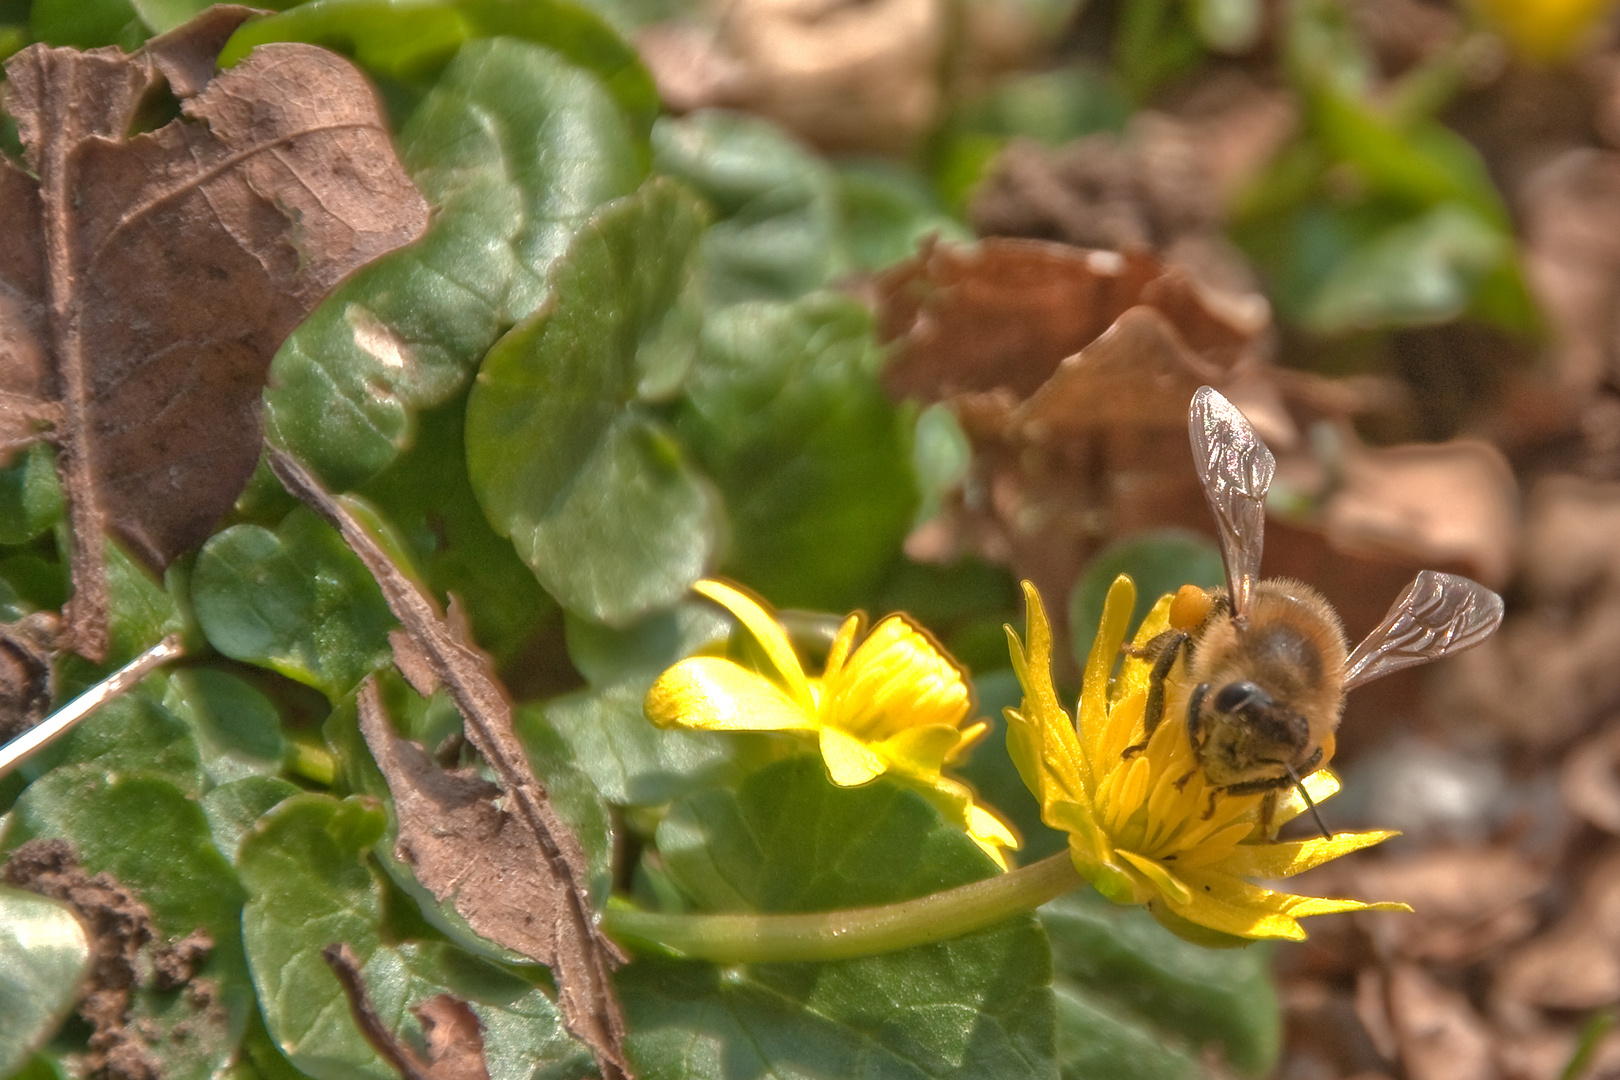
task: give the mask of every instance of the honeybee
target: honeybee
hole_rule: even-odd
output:
[[[1262,828],[1268,833],[1278,791],[1295,786],[1314,815],[1316,811],[1301,780],[1331,758],[1346,692],[1382,676],[1470,648],[1496,631],[1504,608],[1499,595],[1464,576],[1421,571],[1374,630],[1351,651],[1337,613],[1315,589],[1291,579],[1257,580],[1263,547],[1264,501],[1275,470],[1274,457],[1238,409],[1207,385],[1194,394],[1189,413],[1189,431],[1197,473],[1216,520],[1227,583],[1226,589],[1203,590],[1189,584],[1176,593],[1169,614],[1171,626],[1136,654],[1153,662],[1145,713],[1146,734],[1150,736],[1165,714],[1167,701],[1185,702],[1185,721],[1194,756],[1211,787],[1233,794],[1269,793],[1262,807]]]

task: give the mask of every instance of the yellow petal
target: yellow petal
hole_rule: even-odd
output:
[[[908,728],[876,745],[874,751],[900,771],[918,775],[939,775],[946,758],[956,747],[961,735],[954,726],[935,724],[922,727]]]
[[[884,772],[887,766],[884,760],[862,743],[836,728],[822,727],[820,733],[820,749],[830,775],[835,784],[846,787],[857,786],[868,782]]]
[[[969,834],[982,843],[991,843],[1004,848],[1015,849],[1021,847],[1021,841],[1016,832],[994,814],[975,803],[970,803],[967,811]]]
[[[1167,896],[1166,905],[1186,919],[1214,929],[1244,937],[1301,940],[1306,936],[1296,919],[1307,916],[1366,910],[1410,910],[1404,904],[1370,903],[1347,899],[1310,897],[1269,890],[1222,872],[1210,869],[1184,869],[1180,875],[1192,889],[1192,900],[1183,906]]]
[[[806,712],[812,712],[815,706],[805,674],[785,633],[760,603],[739,589],[722,582],[704,579],[693,585],[694,591],[716,602],[733,614],[756,639],[787,689],[788,696]]]
[[[1289,877],[1360,849],[1372,846],[1398,834],[1393,831],[1338,832],[1330,838],[1316,837],[1300,841],[1271,843],[1240,844],[1210,868],[1241,877],[1271,879]]]
[[[1103,615],[1085,667],[1079,708],[1080,718],[1079,726],[1086,764],[1085,778],[1089,790],[1094,789],[1096,782],[1116,761],[1129,742],[1116,747],[1108,736],[1109,680],[1122,645],[1135,602],[1135,585],[1127,575],[1121,574],[1114,580],[1105,599]],[[1045,670],[1049,670],[1049,651]]]
[[[957,744],[947,755],[945,763],[952,766],[961,764],[967,757],[971,748],[988,733],[991,726],[989,720],[981,720],[959,730]]]
[[[707,730],[759,731],[816,729],[814,714],[798,707],[774,682],[731,661],[715,657],[692,657],[665,671],[649,691],[643,706],[648,719],[660,727],[683,727]]]
[[[836,678],[824,677],[821,713],[824,724],[835,726],[856,737],[873,742],[884,740],[908,727],[942,724],[955,728],[969,714],[973,698],[962,670],[926,633],[903,616],[894,615],[882,620],[844,663]]]
[[[829,650],[828,658],[824,666],[822,677],[824,681],[831,681],[835,679],[845,663],[855,638],[858,634],[863,621],[859,614],[852,614],[842,623]]]
[[[1330,769],[1322,768],[1303,778],[1302,783],[1313,802],[1319,805],[1339,792],[1342,786],[1337,776]],[[1306,812],[1309,808],[1296,788],[1281,789],[1273,815],[1273,826],[1280,826]]]
[[[1143,875],[1174,909],[1187,904],[1193,899],[1192,893],[1188,886],[1158,862],[1124,849],[1119,849],[1118,854]]]

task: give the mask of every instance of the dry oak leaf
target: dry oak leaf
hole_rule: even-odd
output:
[[[923,561],[948,561],[965,549],[1010,566],[1050,596],[1066,596],[1086,561],[1110,538],[1160,526],[1210,527],[1185,436],[1187,403],[1199,385],[1235,386],[1266,323],[1264,306],[1244,316],[1215,301],[1186,274],[1144,254],[1089,250],[1043,241],[990,238],[970,247],[927,243],[916,257],[882,272],[871,285],[880,338],[896,346],[882,377],[891,396],[948,402],[973,449],[972,471],[958,498],[908,540],[908,553]],[[1053,612],[1059,637],[1066,633],[1064,607]]]
[[[270,360],[283,339],[338,282],[367,262],[423,234],[429,210],[394,155],[378,100],[360,72],[341,56],[304,44],[263,45],[230,71],[214,73],[214,57],[234,29],[253,13],[241,7],[217,7],[134,53],[30,46],[7,61],[6,109],[16,119],[28,171],[0,155],[0,457],[43,432],[55,443],[74,536],[68,638],[81,653],[99,659],[107,647],[103,538],[110,532],[151,568],[159,569],[206,537],[251,476],[260,452],[259,400]],[[166,88],[180,101],[181,117],[152,132],[130,132]]]
[[[598,927],[586,884],[586,859],[578,838],[553,808],[514,731],[511,701],[494,673],[493,661],[466,636],[466,620],[453,610],[448,619],[432,596],[396,563],[346,502],[330,494],[301,462],[272,445],[267,459],[281,483],[336,528],[376,581],[403,630],[392,637],[401,671],[421,690],[442,685],[462,716],[465,738],[491,768],[494,785],[470,775],[437,770],[416,745],[394,737],[371,687],[360,698],[363,731],[393,794],[401,831],[398,853],[439,901],[450,901],[478,934],[551,967],[558,989],[558,1003],[568,1030],[591,1048],[604,1080],[629,1080],[634,1075],[624,1051],[625,1026],[611,972],[626,958]]]

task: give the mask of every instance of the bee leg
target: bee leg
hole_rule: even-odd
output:
[[[1201,816],[1201,820],[1208,820],[1213,817],[1215,810],[1218,797],[1227,789],[1211,788],[1209,792],[1208,804],[1204,812]]]
[[[1202,733],[1201,706],[1210,689],[1210,683],[1200,683],[1194,688],[1189,697],[1186,713],[1186,723],[1189,742],[1195,757],[1203,741]]]
[[[1190,780],[1196,773],[1196,768],[1187,772],[1174,782],[1173,785],[1178,792],[1183,791]]]
[[[1143,750],[1163,717],[1166,681],[1178,658],[1190,651],[1192,638],[1184,632],[1172,628],[1152,638],[1139,650],[1126,649],[1127,654],[1139,659],[1154,659],[1154,665],[1149,676],[1149,689],[1144,708],[1144,737],[1142,741],[1126,749],[1121,756],[1127,760]]]

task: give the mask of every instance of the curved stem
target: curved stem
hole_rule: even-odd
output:
[[[883,906],[799,914],[710,914],[686,915],[648,912],[611,904],[603,915],[603,929],[622,943],[719,963],[743,963],[834,960],[875,954],[956,937],[1033,909],[1083,884],[1066,850],[1016,871],[915,899]]]

